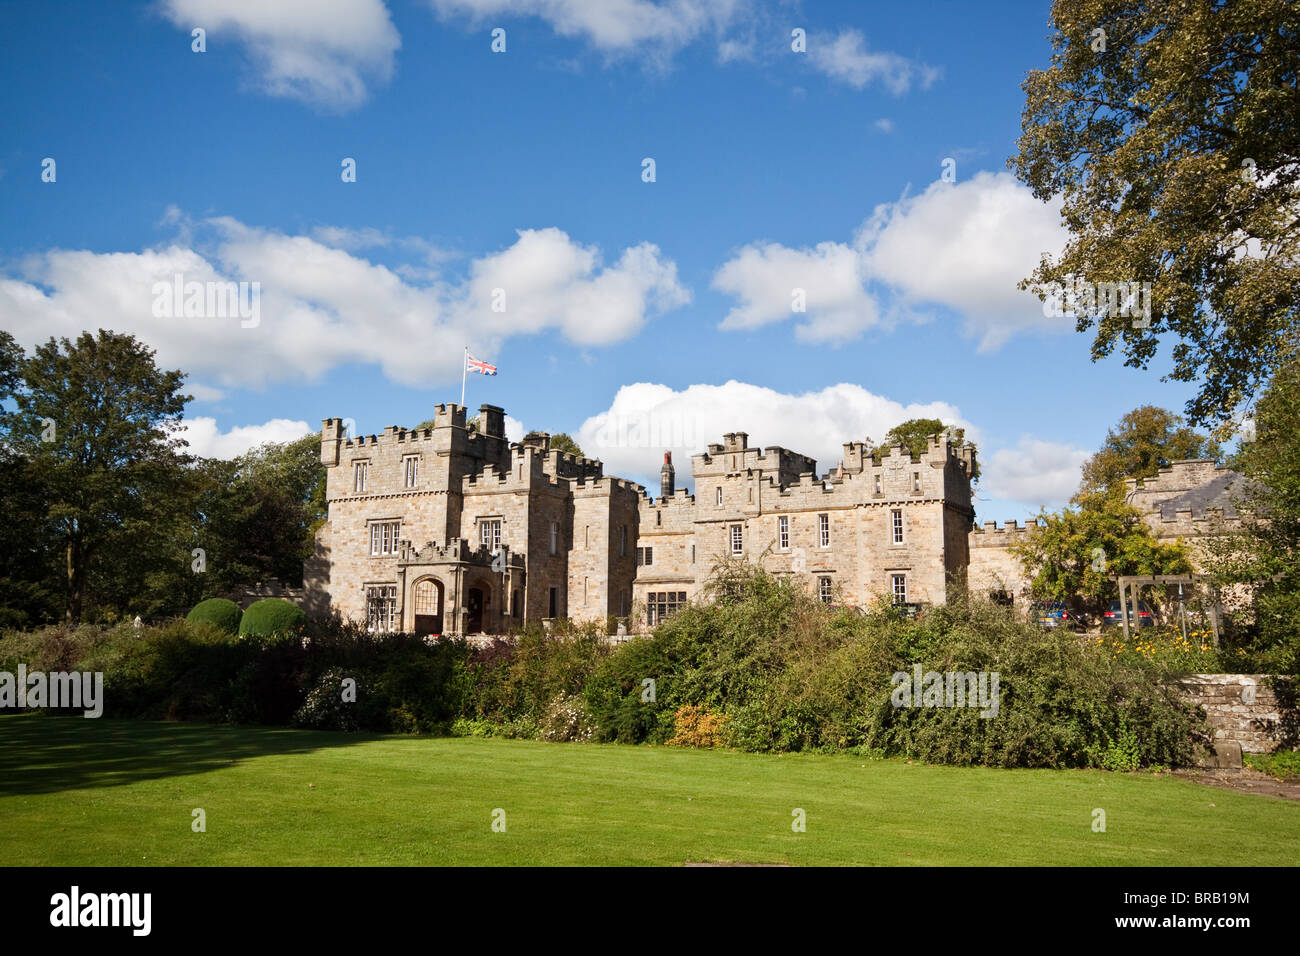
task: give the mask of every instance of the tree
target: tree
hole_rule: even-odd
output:
[[[1257,665],[1300,676],[1300,440],[1295,423],[1300,420],[1300,362],[1293,361],[1280,369],[1257,404],[1255,441],[1245,442],[1231,464],[1249,479],[1236,503],[1241,517],[1238,529],[1213,537],[1207,543],[1208,563],[1222,584],[1250,584],[1254,597],[1254,633],[1246,636],[1251,649],[1270,657]]]
[[[182,441],[175,434],[187,397],[180,393],[184,375],[178,371],[160,371],[154,363],[154,352],[129,335],[100,330],[97,337],[86,331],[75,341],[50,339],[20,363],[21,384],[14,394],[16,410],[4,414],[7,436],[15,451],[26,459],[33,478],[47,495],[42,516],[61,552],[65,621],[80,622],[94,575],[149,553],[154,537],[151,519],[177,486]]]
[[[908,419],[892,428],[885,435],[884,448],[903,445],[913,457],[919,457],[929,446],[929,437],[950,431],[957,445],[969,445],[972,452],[976,451],[975,444],[965,441],[965,430],[961,428],[950,429],[939,419]],[[876,449],[872,456],[876,464],[880,463],[883,449]],[[978,457],[976,457],[975,469],[971,477],[972,481],[977,481],[979,477]]]
[[[551,436],[549,446],[551,450],[557,450],[571,454],[581,458],[585,456],[582,450],[576,441],[566,433],[559,433]]]
[[[1074,500],[1100,492],[1119,493],[1126,488],[1125,479],[1153,477],[1176,460],[1210,458],[1219,461],[1222,453],[1217,442],[1183,424],[1183,418],[1164,409],[1147,405],[1126,413],[1116,427],[1109,430],[1102,447],[1082,465],[1082,484]]]
[[[303,563],[313,553],[315,533],[324,522],[327,511],[325,496],[326,469],[319,460],[319,436],[311,434],[287,443],[266,443],[232,460],[202,460],[195,469],[201,487],[193,533],[193,546],[204,548],[206,574],[197,583],[204,595],[233,594],[258,583],[275,580],[289,586],[301,586]]]
[[[1155,539],[1138,511],[1115,497],[1100,493],[1081,496],[1079,507],[1041,516],[1042,525],[1011,547],[1032,579],[1032,591],[1038,599],[1063,601],[1090,614],[1100,614],[1117,595],[1117,585],[1108,575],[1168,575],[1192,572],[1186,549],[1180,544],[1162,544]]]
[[[1046,293],[1053,283],[1150,282],[1150,324],[1101,305],[1075,302],[1076,330],[1097,329],[1091,350],[1094,362],[1121,347],[1128,366],[1146,368],[1165,334],[1173,338],[1171,379],[1200,384],[1185,410],[1194,424],[1224,422],[1268,381],[1272,372],[1296,351],[1300,298],[1300,216],[1296,216],[1300,175],[1300,89],[1300,4],[1281,0],[1157,2],[1153,0],[1055,0],[1051,16],[1054,52],[1050,69],[1031,72],[1023,85],[1026,95],[1017,154],[1008,163],[1040,200],[1059,198],[1070,239],[1058,259],[1045,256],[1037,270],[1020,285]]]

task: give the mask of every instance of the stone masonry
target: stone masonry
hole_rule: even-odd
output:
[[[783,448],[750,446],[746,432],[732,433],[692,459],[695,495],[676,490],[674,465],[666,454],[658,499],[628,480],[605,476],[601,462],[552,450],[545,434],[512,445],[504,438],[504,410],[482,405],[480,430],[468,429],[463,405],[438,405],[431,429],[388,428],[379,436],[346,437],[338,417],[323,421],[321,459],[327,469],[328,517],[304,574],[311,603],[377,629],[432,634],[502,633],[530,621],[564,618],[586,621],[625,616],[649,625],[699,594],[717,560],[728,556],[758,562],[775,574],[792,574],[826,602],[861,606],[878,598],[916,604],[942,603],[967,567],[972,511],[970,481],[975,462],[971,446],[934,435],[918,458],[901,447],[874,450],[863,442],[847,442],[839,467],[819,478],[814,459]]]
[[[693,495],[676,487],[675,467],[666,453],[658,498],[631,481],[604,475],[602,462],[553,450],[545,433],[512,444],[505,439],[503,409],[483,404],[478,430],[467,428],[465,406],[437,405],[432,427],[418,430],[390,426],[379,436],[346,437],[340,418],[323,421],[321,459],[327,468],[328,520],[317,535],[315,556],[304,570],[308,604],[378,628],[429,634],[504,633],[530,621],[626,619],[644,629],[699,596],[717,561],[729,557],[757,563],[776,575],[792,575],[826,603],[862,606],[881,600],[925,605],[943,603],[955,586],[1016,605],[1028,601],[1028,581],[1010,545],[1033,534],[1038,523],[973,526],[971,480],[976,458],[970,445],[936,434],[916,458],[904,446],[875,449],[863,442],[847,442],[839,465],[819,477],[816,460],[784,448],[751,446],[746,432],[731,433],[692,458]],[[1203,461],[1180,461],[1150,480],[1130,483],[1129,500],[1142,511],[1158,538],[1195,538],[1218,520],[1238,521],[1227,495],[1241,476]]]
[[[1225,742],[1238,744],[1244,753],[1268,753],[1276,749],[1286,733],[1283,709],[1267,675],[1215,674],[1195,674],[1178,680],[1178,689],[1188,700],[1204,708],[1217,750]]]

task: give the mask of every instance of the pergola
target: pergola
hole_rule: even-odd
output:
[[[1139,604],[1140,588],[1145,585],[1170,584],[1179,584],[1181,593],[1181,586],[1185,584],[1195,586],[1200,582],[1209,582],[1212,576],[1205,574],[1188,574],[1184,575],[1157,575],[1153,576],[1111,575],[1119,584],[1119,596],[1125,640],[1130,637],[1129,610],[1131,605],[1135,612]],[[1216,589],[1211,585],[1210,592],[1209,613],[1215,649],[1220,648],[1219,623],[1219,605]]]

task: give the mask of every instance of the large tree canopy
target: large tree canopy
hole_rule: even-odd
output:
[[[180,394],[183,373],[157,369],[152,351],[131,336],[102,330],[96,336],[84,331],[75,342],[51,339],[18,365],[21,382],[14,395],[16,410],[5,415],[8,439],[46,495],[44,519],[62,550],[66,621],[79,622],[94,575],[109,579],[120,576],[133,555],[158,557],[159,550],[139,546],[153,534],[165,532],[157,520],[164,503],[176,493],[181,477],[176,465],[183,442],[175,433],[188,396]]]
[[[1244,444],[1231,463],[1249,479],[1237,501],[1243,517],[1239,529],[1207,541],[1212,566],[1223,584],[1246,583],[1252,585],[1254,604],[1254,627],[1237,636],[1260,655],[1257,666],[1300,676],[1300,429],[1300,362],[1293,362],[1279,370],[1258,403],[1255,440]]]
[[[1157,542],[1139,512],[1116,497],[1103,494],[1082,496],[1077,507],[1042,516],[1043,525],[1011,548],[1032,580],[1032,591],[1037,598],[1066,601],[1076,608],[1100,615],[1108,603],[1118,597],[1117,586],[1110,575],[1154,575],[1187,574],[1192,570],[1184,545]]]
[[[1055,0],[1051,16],[1054,50],[1050,69],[1029,74],[1018,152],[1008,163],[1042,201],[1059,197],[1070,240],[1058,259],[1047,257],[1022,285],[1043,290],[1058,283],[1151,283],[1149,326],[1101,305],[1075,304],[1078,331],[1097,326],[1091,353],[1096,360],[1120,348],[1129,366],[1146,368],[1164,337],[1172,338],[1172,379],[1200,384],[1185,410],[1195,424],[1226,421],[1296,349],[1300,298],[1300,91],[1300,3],[1279,0]]]
[[[1126,414],[1115,428],[1110,430],[1102,447],[1082,465],[1082,488],[1074,500],[1099,492],[1123,492],[1126,479],[1155,477],[1160,469],[1169,467],[1172,461],[1203,458],[1220,459],[1221,451],[1217,442],[1185,425],[1182,417],[1155,406],[1142,406]]]

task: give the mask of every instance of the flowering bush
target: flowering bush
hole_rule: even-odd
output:
[[[538,735],[541,740],[556,742],[585,742],[591,740],[595,730],[581,696],[560,694],[548,704],[542,716]]]
[[[1172,673],[1211,673],[1230,669],[1225,661],[1225,655],[1212,646],[1213,636],[1209,630],[1189,630],[1185,639],[1180,628],[1172,626],[1135,630],[1126,642],[1121,633],[1100,636],[1094,639],[1101,649],[1109,651],[1113,658],[1142,666],[1149,666]]]

